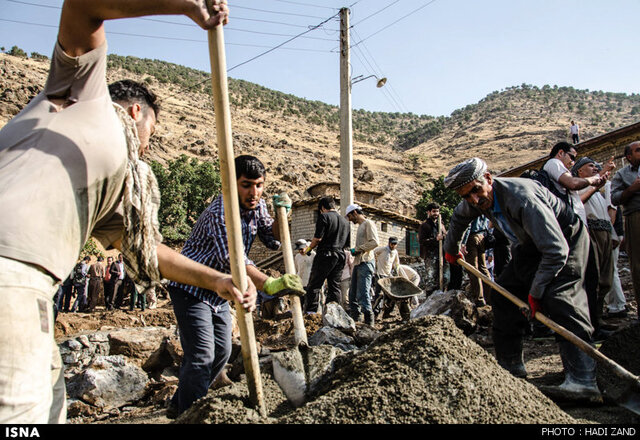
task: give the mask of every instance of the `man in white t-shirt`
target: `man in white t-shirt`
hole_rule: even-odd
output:
[[[573,121],[571,121],[570,132],[572,136],[572,140],[574,144],[580,143],[579,142],[579,126]]]
[[[587,219],[587,224],[591,245],[591,252],[585,285],[589,301],[589,306],[592,324],[594,328],[594,341],[607,336],[605,331],[614,329],[608,327],[602,319],[604,304],[604,298],[611,288],[613,280],[613,261],[612,226],[609,211],[611,204],[599,190],[606,184],[610,186],[610,182],[603,180],[599,186],[589,186],[582,189],[578,192],[584,205]],[[576,162],[572,169],[572,175],[583,178],[599,175],[598,165],[594,160],[588,157],[583,157]],[[604,174],[616,167],[611,159],[600,172]],[[610,191],[604,192],[608,196]]]
[[[608,178],[608,173],[603,176],[597,175],[586,178],[575,177],[569,171],[576,161],[577,153],[574,147],[570,144],[566,142],[559,142],[553,148],[550,153],[550,158],[542,168],[548,173],[559,193],[568,195],[570,199],[570,203],[576,213],[581,219],[586,226],[587,218],[585,212],[584,206],[577,191],[592,185],[596,186],[600,184],[601,180]]]

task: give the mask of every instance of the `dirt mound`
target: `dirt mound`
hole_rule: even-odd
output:
[[[427,316],[384,333],[363,352],[341,358],[336,371],[323,385],[319,396],[299,409],[293,410],[273,380],[263,374],[266,402],[270,418],[262,422],[270,423],[319,423],[323,424],[366,423],[575,423],[575,421],[529,383],[511,376],[497,364],[492,356],[465,336],[448,317]],[[177,422],[186,423],[254,423],[260,420],[255,411],[248,409],[246,385],[237,383],[233,388],[226,388],[212,392],[183,415]]]
[[[637,352],[640,345],[640,325],[627,327],[605,341],[600,348],[600,352],[617,363],[630,372],[635,375],[640,374],[640,359]],[[620,378],[609,368],[603,365],[598,367],[598,385],[601,391],[607,396],[615,400],[621,396],[625,390],[629,388],[630,382]]]

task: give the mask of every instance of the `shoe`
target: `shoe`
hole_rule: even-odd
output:
[[[603,342],[614,334],[614,332],[613,331],[609,331],[602,328],[599,328],[593,333],[592,338],[593,342],[596,343],[601,343]]]
[[[541,386],[540,391],[552,400],[562,402],[580,403],[581,404],[596,405],[603,404],[603,398],[596,384],[589,385],[585,385],[572,381],[568,376],[561,385],[555,386]]]
[[[178,406],[171,401],[170,401],[167,407],[166,412],[166,417],[170,419],[176,419],[179,415],[179,413]]]
[[[623,311],[614,312],[610,312],[604,317],[610,319],[620,318],[624,318],[628,316],[628,314],[627,310],[621,310]]]

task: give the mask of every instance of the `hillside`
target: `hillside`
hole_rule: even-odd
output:
[[[539,88],[524,84],[492,93],[479,102],[454,112],[447,117],[354,110],[354,163],[363,165],[354,170],[356,188],[380,190],[386,194],[378,203],[380,207],[415,216],[415,205],[422,192],[422,185],[443,174],[453,165],[463,159],[477,155],[485,159],[493,171],[501,171],[546,154],[556,141],[567,139],[570,119],[580,123],[582,140],[637,121],[640,110],[640,96],[578,90],[568,87],[547,86]],[[263,160],[269,172],[266,189],[267,196],[286,190],[296,200],[306,198],[305,189],[318,182],[339,181],[339,108],[316,101],[310,101],[231,78],[230,89],[235,154],[251,153]],[[162,99],[159,123],[148,159],[164,163],[183,154],[205,160],[216,160],[214,119],[208,74],[166,62],[110,55],[108,81],[130,78],[146,82]],[[0,126],[5,123],[43,88],[49,61],[39,56],[28,59],[0,52]]]

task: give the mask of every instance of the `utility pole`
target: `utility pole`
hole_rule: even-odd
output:
[[[351,77],[350,60],[350,42],[349,19],[350,11],[347,7],[340,10],[340,21],[341,25],[340,30],[340,211],[343,216],[348,205],[354,203],[353,178],[353,156],[352,133]]]

